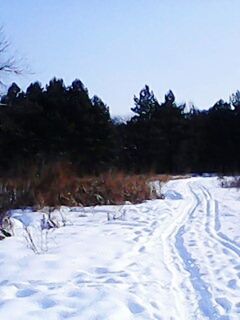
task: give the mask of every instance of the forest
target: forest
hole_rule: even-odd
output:
[[[80,80],[74,80],[70,86],[65,86],[64,80],[54,78],[43,88],[39,82],[31,83],[24,92],[16,83],[12,83],[5,95],[1,97],[0,116],[0,176],[16,176],[28,171],[31,166],[36,166],[40,171],[46,164],[63,161],[74,166],[80,175],[93,174],[97,175],[110,170],[119,170],[129,173],[201,173],[205,172],[214,173],[238,173],[240,168],[240,148],[239,144],[240,130],[240,92],[233,93],[228,102],[219,100],[207,110],[197,109],[194,105],[190,107],[176,102],[174,94],[170,89],[161,103],[147,84],[133,100],[133,105],[129,107],[133,112],[133,116],[125,122],[120,119],[111,118],[109,108],[98,96],[90,97],[87,89]]]

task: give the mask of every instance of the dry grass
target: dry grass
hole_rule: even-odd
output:
[[[99,176],[89,176],[81,177],[77,175],[75,170],[68,164],[64,163],[55,163],[47,166],[39,172],[36,168],[31,168],[26,176],[14,178],[4,178],[0,179],[0,212],[4,212],[12,208],[20,208],[30,206],[35,206],[39,208],[46,206],[55,207],[62,205],[73,206],[81,205],[84,206],[91,206],[107,204],[122,204],[128,201],[134,204],[142,202],[148,199],[156,198],[160,196],[150,187],[149,182],[156,180],[167,182],[170,176],[149,174],[140,175],[126,174],[122,172],[108,172]]]

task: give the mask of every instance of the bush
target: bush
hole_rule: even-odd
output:
[[[230,179],[225,179],[227,178],[220,177],[221,182],[221,186],[224,188],[235,188],[239,189],[240,187],[240,177],[238,176],[239,177],[234,177]]]

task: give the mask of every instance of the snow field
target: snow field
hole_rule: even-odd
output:
[[[159,319],[174,320],[208,319],[235,320],[240,319],[240,231],[239,227],[240,217],[240,193],[233,189],[220,189],[216,178],[192,178],[183,180],[171,181],[164,186],[165,200],[152,200],[139,205],[109,206],[90,208],[71,208],[63,207],[54,213],[66,219],[66,225],[60,228],[40,231],[42,214],[28,210],[17,210],[12,212],[12,220],[14,224],[15,236],[0,242],[0,319],[23,320],[54,319],[103,320]],[[38,250],[38,254],[34,253],[26,236],[26,225]],[[122,219],[109,219],[112,215],[120,216]]]

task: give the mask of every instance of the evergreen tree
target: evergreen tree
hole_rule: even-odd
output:
[[[145,119],[149,119],[154,111],[159,105],[156,99],[152,90],[151,92],[149,86],[146,85],[140,92],[139,97],[138,99],[135,95],[134,97],[135,107],[131,109],[134,113],[135,113],[140,117]]]

